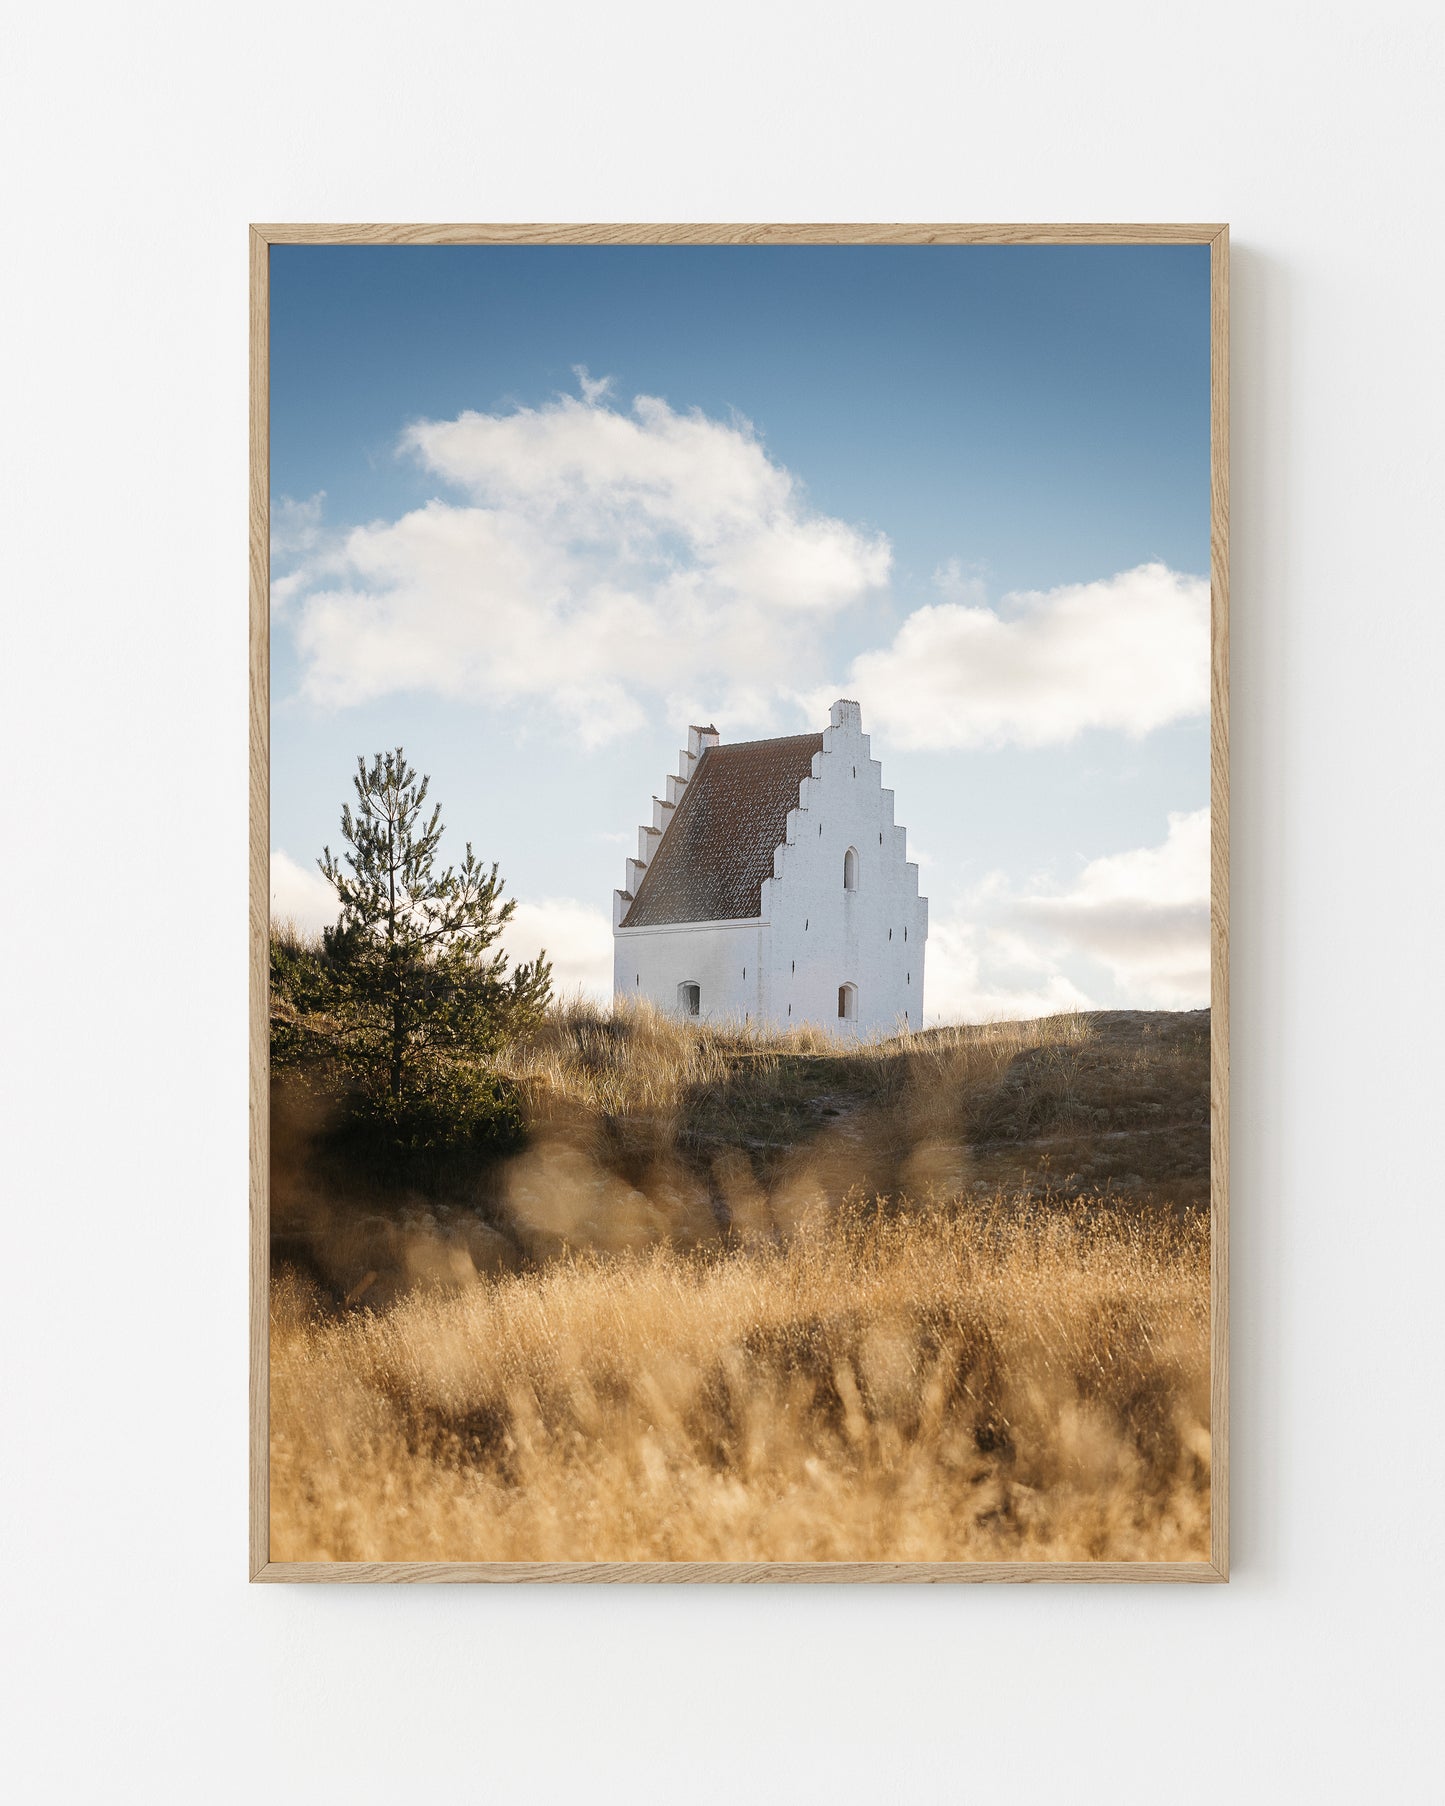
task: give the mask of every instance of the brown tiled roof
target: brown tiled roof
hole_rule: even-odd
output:
[[[798,805],[800,782],[810,774],[812,757],[823,748],[821,732],[780,738],[709,747],[703,752],[641,879],[622,927],[757,918],[761,912],[760,886],[773,875],[773,852],[785,836],[787,813]]]

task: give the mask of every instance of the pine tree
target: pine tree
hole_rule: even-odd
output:
[[[461,866],[436,870],[443,830],[439,804],[424,816],[430,778],[416,776],[401,748],[358,762],[353,780],[357,806],[344,805],[340,829],[346,846],[338,859],[327,845],[317,865],[338,893],[340,920],[323,937],[335,991],[344,1063],[370,1096],[395,1121],[421,1096],[436,1093],[439,1074],[467,1057],[485,1057],[538,1019],[551,996],[551,968],[544,953],[507,974],[508,957],[496,942],[515,908],[495,865],[483,867],[468,842]]]

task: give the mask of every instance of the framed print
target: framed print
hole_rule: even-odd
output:
[[[254,226],[251,236],[251,840],[252,1578],[268,1581],[1219,1581],[1228,1578],[1228,234],[1224,226]]]

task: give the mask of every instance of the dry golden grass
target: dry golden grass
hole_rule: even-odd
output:
[[[382,1312],[329,1310],[310,1282],[285,1272],[274,1286],[272,1328],[272,1558],[278,1560],[1173,1560],[1208,1558],[1208,1245],[1204,1220],[998,1195],[989,1201],[914,1207],[816,1203],[780,1233],[777,1224],[684,1248],[658,1232],[623,1254],[570,1253],[525,1272],[408,1292]],[[662,1077],[612,1079],[602,1058],[598,1087],[632,1082],[663,1107]]]
[[[509,1050],[502,1067],[527,1090],[535,1113],[587,1114],[676,1122],[688,1103],[709,1090],[732,1089],[742,1105],[774,1096],[784,1063],[807,1059],[833,1068],[840,1080],[856,1085],[874,1101],[891,1103],[907,1091],[954,1094],[997,1077],[1020,1052],[1033,1049],[1068,1050],[1089,1039],[1089,1018],[1073,1013],[1034,1021],[940,1027],[906,1037],[878,1035],[844,1043],[809,1025],[779,1033],[741,1024],[690,1022],[643,1003],[620,1002],[608,1009],[579,998],[555,1007],[538,1033]]]
[[[1208,1558],[1208,1016],[1134,1013],[990,1024],[845,1045],[805,1028],[780,1036],[574,1002],[506,1056],[529,1123],[527,1147],[393,1197],[314,1163],[304,1109],[278,1116],[272,1190],[277,1259],[272,1352],[272,1554],[277,1560],[1182,1560]]]

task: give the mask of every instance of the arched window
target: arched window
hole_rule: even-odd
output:
[[[855,891],[858,887],[858,857],[856,849],[851,847],[845,852],[843,875],[843,886],[846,891]]]
[[[857,991],[854,985],[846,983],[839,986],[838,993],[838,1017],[844,1020],[852,1020],[856,1018],[857,998]]]
[[[700,1013],[700,985],[693,981],[684,981],[678,985],[677,1002],[679,1013],[689,1017],[698,1017]]]

